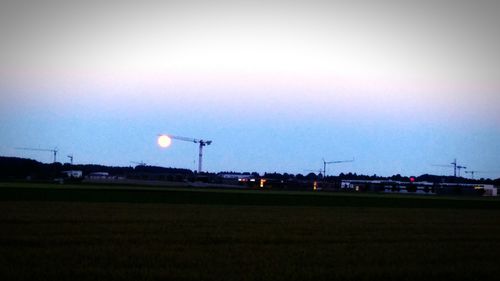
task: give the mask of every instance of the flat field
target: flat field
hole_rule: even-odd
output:
[[[498,280],[500,276],[500,201],[496,199],[475,199],[375,195],[291,193],[226,190],[149,189],[138,187],[74,186],[7,184],[0,184],[0,280],[289,280],[421,280],[433,278],[448,280]]]

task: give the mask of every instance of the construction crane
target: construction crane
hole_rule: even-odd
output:
[[[454,169],[454,176],[456,179],[457,175],[457,169],[458,171],[458,176],[460,176],[460,170],[462,169],[466,169],[467,167],[460,165],[458,165],[457,160],[455,157],[454,162],[453,162],[447,165],[433,165],[431,166],[444,167],[453,167]]]
[[[474,179],[474,174],[478,174],[491,173],[497,173],[500,171],[496,170],[490,170],[486,171],[482,170],[481,171],[477,170],[468,170],[470,171],[465,171],[465,173],[470,174],[471,174],[471,179]]]
[[[465,171],[465,173],[471,174],[471,179],[474,179],[474,175],[475,173],[479,173],[479,171],[475,171],[471,170],[469,171]]]
[[[453,162],[450,164],[454,166],[454,177],[457,177],[457,169],[458,171],[458,175],[460,178],[460,173],[461,169],[467,169],[465,168],[467,167],[463,166],[457,164],[457,160],[455,157],[454,162]]]
[[[57,155],[58,149],[56,148],[52,149],[48,149],[32,148],[23,147],[19,147],[15,149],[22,150],[37,151],[41,151],[52,152],[53,154],[53,161],[55,164]]]
[[[457,177],[457,169],[458,171],[458,177],[460,177],[460,173],[461,169],[466,169],[467,167],[459,165],[458,166],[457,160],[455,157],[454,162],[453,162],[449,164],[453,165],[454,169],[454,177]]]
[[[165,135],[160,135],[160,137],[163,136],[167,136],[172,139],[182,140],[183,141],[191,142],[199,144],[199,152],[198,169],[198,173],[201,173],[202,171],[202,161],[203,151],[203,147],[211,144],[212,142],[211,140],[207,140],[197,139],[179,136],[170,135],[166,134],[167,135],[163,134]]]
[[[73,157],[74,159],[73,155],[67,155],[67,156],[70,160],[70,164],[73,165]]]
[[[458,177],[462,176],[461,175],[460,171],[462,170],[460,169],[464,169],[464,170],[468,168],[464,166],[457,165],[456,167],[458,171]]]
[[[334,164],[350,162],[354,162],[354,158],[351,160],[345,160],[329,161],[325,161],[324,157],[322,160],[323,162],[323,173],[325,180],[326,178],[326,168],[327,164]]]

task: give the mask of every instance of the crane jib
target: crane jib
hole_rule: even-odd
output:
[[[198,165],[198,172],[201,173],[202,171],[202,163],[203,151],[203,147],[211,144],[212,142],[211,140],[205,141],[207,140],[200,140],[192,138],[184,137],[180,136],[168,135],[169,134],[165,135],[172,139],[180,140],[184,141],[191,142],[199,144],[199,149],[198,158],[199,156]]]
[[[213,142],[209,140],[209,141],[200,140],[186,137],[170,135],[166,135],[173,139],[175,139],[185,141],[196,143],[199,143],[203,145],[209,145]]]

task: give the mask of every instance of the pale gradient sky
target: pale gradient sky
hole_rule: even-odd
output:
[[[500,1],[217,1],[47,1],[1,0],[0,5],[0,155],[26,157],[45,162],[51,162],[50,153],[14,150],[20,146],[60,149],[60,161],[66,154],[74,154],[76,163],[94,163],[110,165],[132,165],[129,161],[143,161],[148,164],[196,169],[197,146],[179,141],[163,151],[156,146],[156,135],[162,133],[211,139],[215,142],[206,149],[204,169],[215,172],[222,170],[301,173],[322,167],[321,159],[334,160],[356,158],[356,162],[329,167],[329,173],[350,172],[384,175],[452,174],[452,170],[433,166],[452,162],[454,158],[472,170],[491,171],[476,176],[500,178],[500,28]]]

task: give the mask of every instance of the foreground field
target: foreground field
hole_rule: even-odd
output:
[[[24,200],[11,194],[0,200],[0,280],[7,280],[223,280],[372,280],[376,279],[395,280],[421,280],[431,278],[451,280],[496,280],[500,274],[500,210],[485,208],[416,207],[364,206],[358,201],[355,206],[303,206],[284,204],[269,205],[219,204],[156,202],[110,202],[86,200],[63,201],[62,194],[57,201],[46,198]],[[193,190],[191,194],[195,199],[200,193]]]

